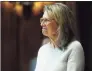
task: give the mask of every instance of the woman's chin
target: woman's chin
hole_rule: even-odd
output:
[[[47,32],[46,31],[42,31],[42,33],[44,36],[48,36]]]

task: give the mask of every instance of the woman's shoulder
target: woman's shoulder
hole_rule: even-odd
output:
[[[44,52],[48,49],[49,45],[49,42],[45,44],[40,47],[38,52]]]
[[[81,41],[76,40],[72,41],[70,44],[69,42],[68,49],[77,50],[83,50],[82,44],[79,42]]]

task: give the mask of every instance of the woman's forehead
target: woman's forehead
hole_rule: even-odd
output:
[[[44,11],[43,17],[46,18],[53,18],[53,16],[52,12],[46,11]]]
[[[45,18],[49,18],[49,16],[46,10],[45,12],[44,12],[42,17]]]

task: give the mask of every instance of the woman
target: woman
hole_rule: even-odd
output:
[[[48,37],[50,40],[51,41],[41,47],[38,52],[36,68],[35,67],[35,71],[84,71],[84,52],[80,42],[79,41],[77,37],[76,31],[75,20],[73,16],[72,11],[65,5],[61,3],[55,3],[57,4],[50,5],[46,5],[44,8],[44,12],[43,16],[40,20],[43,35]]]

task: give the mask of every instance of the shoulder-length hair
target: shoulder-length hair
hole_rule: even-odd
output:
[[[78,40],[78,36],[77,27],[76,28],[77,24],[76,26],[76,21],[72,12],[67,6],[61,3],[54,3],[56,4],[49,5],[45,5],[44,10],[45,12],[46,10],[50,18],[54,19],[56,22],[58,26],[57,33],[58,31],[58,36],[56,44],[60,47],[66,47],[72,40],[74,38]]]

